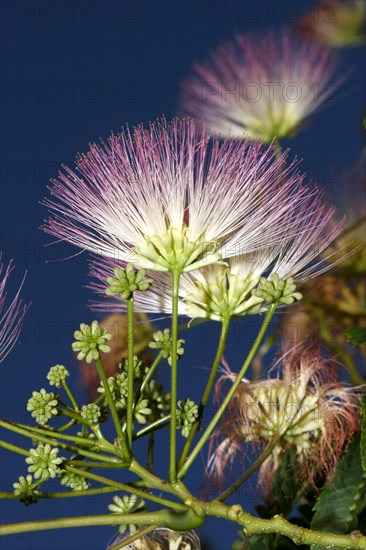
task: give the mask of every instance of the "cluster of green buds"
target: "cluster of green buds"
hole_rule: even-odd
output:
[[[150,349],[156,349],[161,350],[163,357],[167,359],[169,364],[172,365],[172,342],[170,329],[167,328],[162,331],[160,330],[153,334],[153,340],[149,344]],[[184,338],[177,341],[177,360],[184,354],[184,350],[183,346],[185,342]]]
[[[300,292],[296,292],[296,286],[292,277],[285,280],[280,279],[276,273],[273,273],[268,279],[261,277],[257,288],[252,291],[253,296],[260,298],[269,304],[276,303],[281,303],[289,305],[303,298],[303,296]]]
[[[30,456],[26,458],[26,463],[29,464],[28,471],[34,474],[35,479],[45,480],[49,478],[55,478],[60,472],[59,465],[63,462],[64,458],[58,457],[59,448],[53,448],[48,444],[43,444],[41,443],[35,448],[30,449]]]
[[[112,349],[105,343],[113,337],[105,328],[100,327],[99,322],[95,320],[89,325],[82,323],[80,326],[80,330],[74,331],[74,337],[76,341],[72,343],[72,349],[78,353],[77,358],[79,360],[85,359],[87,363],[92,363],[100,358],[100,352],[108,353]]]
[[[101,412],[100,408],[97,404],[91,403],[87,405],[83,405],[80,412],[81,416],[89,425],[90,426],[94,426],[98,424],[101,416]]]
[[[134,375],[134,380],[135,380],[139,381],[143,379],[146,374],[148,373],[149,369],[146,364],[135,355],[134,355],[133,359]],[[119,369],[126,372],[127,374],[128,368],[128,358],[124,358],[119,365]]]
[[[67,471],[63,471],[60,476],[60,483],[65,486],[69,487],[76,491],[83,491],[88,489],[90,485],[87,479],[83,476]]]
[[[129,496],[125,494],[123,497],[115,496],[113,498],[114,504],[110,504],[108,508],[112,513],[121,514],[126,514],[135,513],[143,510],[145,506],[145,502],[141,498],[133,494]],[[124,533],[127,529],[131,534],[137,531],[137,527],[133,524],[123,524],[125,525],[120,525],[119,529],[120,533]]]
[[[195,421],[198,419],[199,413],[198,405],[188,398],[187,399],[179,401],[178,404],[179,409],[178,414],[179,421],[182,428],[182,436],[186,438],[188,437],[191,428]]]
[[[58,400],[56,395],[53,392],[47,393],[43,387],[39,392],[35,391],[32,392],[32,397],[28,401],[27,405],[27,409],[35,419],[38,424],[42,425],[46,425],[50,419],[58,414]]]
[[[127,264],[126,269],[116,268],[114,270],[114,277],[108,277],[107,282],[109,286],[105,291],[106,295],[111,296],[119,295],[122,299],[127,300],[131,298],[134,292],[139,291],[143,292],[149,289],[149,287],[154,283],[153,279],[146,277],[146,269],[141,269],[137,271],[134,270],[133,264]]]
[[[57,388],[59,388],[63,386],[63,385],[66,381],[66,379],[69,375],[69,371],[62,365],[56,365],[50,369],[47,375],[47,379],[49,380],[49,384],[52,386],[53,385]]]
[[[13,484],[14,491],[14,495],[22,502],[26,505],[29,505],[37,502],[42,493],[35,488],[38,486],[39,482],[34,482],[32,477],[29,473],[26,477],[20,476],[18,481]]]
[[[156,380],[151,380],[145,387],[143,391],[143,395],[148,399],[154,418],[159,418],[163,416],[165,411],[169,410],[170,406],[170,393],[165,393],[163,385],[157,383]]]

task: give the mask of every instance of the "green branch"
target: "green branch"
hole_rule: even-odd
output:
[[[214,430],[221,419],[242,380],[254,357],[259,347],[277,307],[277,303],[270,305],[262,326],[250,351],[241,369],[227,394],[223,400],[221,405],[193,450],[180,469],[178,473],[178,478],[181,479],[183,478]]]
[[[131,456],[133,456],[132,445],[133,437],[132,439],[134,407],[134,304],[133,293],[127,301],[127,329],[128,351],[128,377],[127,381],[128,383],[127,406],[127,440]]]
[[[171,337],[172,341],[171,352],[171,400],[170,413],[171,417],[170,430],[170,443],[169,466],[169,482],[173,484],[176,480],[176,442],[177,412],[177,362],[178,358],[177,354],[178,344],[178,300],[179,286],[180,272],[177,270],[172,271],[172,314]]]
[[[256,534],[273,533],[280,534],[290,539],[297,545],[310,545],[314,544],[325,548],[366,549],[366,538],[360,532],[356,531],[348,535],[325,533],[327,532],[314,531],[292,524],[280,515],[275,516],[271,519],[263,519],[255,517],[245,512],[240,505],[236,505],[229,507],[217,501],[207,504],[206,509],[207,515],[223,518],[236,523],[242,526],[244,531],[245,536],[252,536]]]
[[[266,448],[247,471],[226,490],[215,500],[217,500],[222,502],[229,498],[232,494],[252,476],[268,457],[272,454],[273,450],[278,442],[279,438],[277,438],[270,442]]]
[[[200,402],[198,419],[192,426],[179,458],[177,468],[180,469],[186,458],[195,435],[200,425],[204,410],[213,387],[220,362],[225,349],[226,343],[230,322],[230,317],[222,322],[222,326],[220,338],[217,351],[205,389]]]
[[[105,394],[112,416],[116,430],[119,441],[121,445],[123,456],[124,459],[129,461],[131,458],[131,454],[126,441],[124,434],[123,434],[121,425],[115,405],[114,401],[108,382],[105,372],[103,364],[99,357],[96,362],[99,374],[104,390]]]

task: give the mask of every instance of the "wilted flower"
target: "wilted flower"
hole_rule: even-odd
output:
[[[150,125],[149,130],[139,125],[132,134],[128,128],[119,135],[110,137],[108,144],[92,145],[88,154],[78,157],[76,165],[77,173],[65,167],[51,190],[53,198],[44,201],[55,215],[44,226],[45,231],[80,247],[117,261],[134,263],[143,268],[159,271],[191,271],[205,265],[221,262],[223,247],[227,256],[237,255],[237,245],[249,252],[278,241],[283,231],[288,229],[287,215],[306,193],[301,184],[302,178],[297,172],[297,161],[286,167],[284,155],[277,156],[274,148],[262,149],[261,144],[228,139],[221,143],[217,140],[211,143],[209,136],[197,129],[193,120],[175,120],[169,124],[163,119]]]
[[[362,45],[366,39],[365,27],[366,21],[366,5],[364,0],[354,0],[340,1],[334,0],[331,2],[324,0],[316,5],[315,9],[298,21],[296,26],[306,37],[314,39],[325,45],[336,48]]]
[[[317,109],[332,93],[336,87],[334,80],[335,62],[330,52],[314,43],[302,40],[287,32],[277,33],[239,35],[234,42],[225,44],[211,54],[210,58],[204,63],[197,63],[194,67],[196,74],[183,82],[183,92],[181,101],[184,112],[204,121],[210,131],[215,134],[225,135],[230,132],[234,136],[242,137],[247,136],[269,142],[276,138],[289,137],[297,131],[304,120]]]
[[[291,449],[295,451],[297,475],[312,482],[323,473],[329,473],[359,427],[359,417],[358,413],[361,390],[336,381],[335,369],[321,358],[318,349],[302,350],[300,355],[288,352],[282,357],[282,368],[277,377],[253,382],[243,379],[229,407],[228,416],[211,442],[208,469],[210,474],[222,478],[227,465],[231,462],[239,449],[249,442],[262,448],[276,439],[277,443],[272,453],[264,462],[260,470],[260,481],[271,479],[278,467],[282,457]],[[232,379],[236,376],[227,368],[227,373],[219,380],[217,391],[225,379]],[[218,438],[223,439],[217,447]]]
[[[2,279],[0,281],[0,362],[2,362],[14,346],[19,336],[23,319],[26,312],[27,308],[19,297],[21,288],[23,283],[21,285],[15,296],[9,305],[5,307],[5,303],[7,295],[5,289],[8,278],[13,268],[12,266],[12,262],[10,262],[6,269]],[[1,276],[4,266],[1,260],[1,252],[0,255],[0,274]]]

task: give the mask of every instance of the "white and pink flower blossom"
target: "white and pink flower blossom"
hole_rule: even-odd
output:
[[[190,120],[175,120],[169,124],[163,119],[151,124],[148,129],[138,125],[132,133],[128,128],[118,135],[112,135],[107,143],[91,144],[89,153],[78,157],[75,171],[65,167],[51,189],[52,197],[44,201],[54,215],[44,225],[45,231],[84,249],[114,260],[135,263],[138,267],[159,271],[177,270],[187,272],[238,254],[238,247],[246,253],[281,242],[284,233],[291,232],[291,213],[308,197],[309,191],[303,184],[296,160],[286,165],[286,153],[278,157],[274,148],[264,148],[261,144],[238,140],[213,141]]]
[[[340,84],[334,78],[337,62],[330,51],[309,40],[304,40],[286,31],[276,33],[272,31],[265,34],[245,34],[237,36],[235,41],[224,44],[211,54],[205,62],[194,64],[195,74],[187,78],[182,85],[181,107],[183,112],[205,122],[210,133],[224,135],[230,133],[236,137],[248,137],[270,142],[275,138],[289,137],[298,130],[303,121],[323,104]]]

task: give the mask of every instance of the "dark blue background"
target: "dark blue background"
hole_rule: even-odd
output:
[[[2,416],[12,420],[30,420],[24,409],[32,390],[46,386],[45,375],[52,364],[63,363],[71,369],[76,396],[83,402],[85,396],[70,345],[72,332],[79,323],[91,321],[95,315],[88,310],[87,303],[92,294],[82,286],[87,283],[87,264],[85,255],[59,262],[74,251],[67,244],[44,247],[52,240],[38,229],[47,213],[39,203],[45,195],[48,178],[55,176],[61,163],[71,164],[77,152],[87,151],[89,141],[107,137],[111,130],[118,131],[124,123],[148,122],[164,113],[169,119],[176,113],[179,82],[190,73],[192,62],[204,58],[208,50],[238,32],[288,25],[306,12],[312,3],[300,0],[265,1],[96,0],[4,1],[1,7],[2,36],[1,139],[1,240],[5,262],[14,257],[16,267],[8,291],[14,291],[24,272],[28,272],[22,297],[32,302],[23,329],[21,342],[1,367]],[[304,159],[303,169],[323,186],[335,189],[340,186],[343,171],[357,160],[361,153],[364,80],[365,64],[362,49],[353,49],[341,53],[340,74],[353,68],[334,101],[328,99],[326,108],[315,114],[307,128],[289,143],[293,153]],[[117,529],[106,527],[19,535],[2,539],[0,547],[9,550],[77,550],[103,550]],[[198,399],[217,341],[217,325],[193,328],[188,337],[190,349],[180,365],[181,395]],[[27,508],[11,499],[2,506],[2,522],[9,522],[69,515],[106,513],[111,495],[92,498],[44,502]],[[231,331],[227,355],[233,370],[237,369],[253,337],[252,324],[236,323]],[[212,550],[228,550],[237,528],[211,518],[199,531]],[[2,490],[12,490],[12,483],[26,472],[23,458],[3,451]],[[204,455],[190,478],[192,490],[199,492]],[[243,491],[243,502],[252,510],[254,496]],[[11,438],[27,447],[29,441]],[[342,208],[342,194],[338,191],[338,203]],[[163,451],[165,443],[160,436],[159,447]],[[162,474],[166,469],[165,462],[161,464]]]

